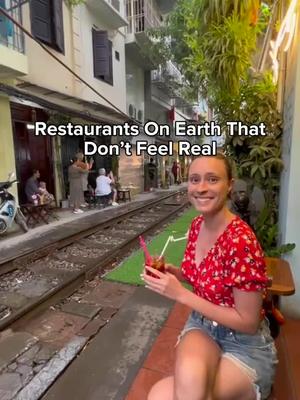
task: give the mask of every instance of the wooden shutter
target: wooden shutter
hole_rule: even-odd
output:
[[[51,44],[52,40],[51,29],[51,9],[50,0],[30,0],[31,24],[31,29],[33,36],[47,43]]]
[[[109,44],[108,35],[106,31],[98,31],[94,29],[92,31],[93,42],[94,76],[98,78],[103,79],[109,76],[110,69],[109,66],[109,60],[110,56],[109,49]]]
[[[63,17],[62,0],[52,0],[53,2],[53,14],[54,30],[53,35],[54,43],[61,52],[64,53],[64,34],[63,21]]]
[[[113,65],[112,48],[112,43],[113,42],[109,41],[109,73],[106,81],[112,85],[113,85]]]

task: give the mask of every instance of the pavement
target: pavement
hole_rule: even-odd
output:
[[[82,298],[77,298],[77,294],[66,303],[57,308],[50,307],[45,314],[39,315],[21,327],[16,323],[13,328],[0,332],[0,400],[63,400],[67,399],[82,400],[124,400],[135,377],[141,367],[172,307],[172,302],[144,288],[103,281]],[[105,221],[123,212],[137,208],[146,200],[153,200],[184,187],[172,186],[169,190],[157,190],[137,196],[129,203],[100,210],[88,210],[78,215],[72,214],[70,210],[59,212],[59,220],[34,228],[24,235],[17,232],[0,239],[0,263],[12,257],[16,257],[37,248],[42,249],[58,239],[64,238]],[[94,285],[94,282],[86,282],[86,285]]]
[[[72,295],[67,302],[51,307],[44,313],[38,315],[24,324],[16,323],[13,328],[0,332],[0,400],[63,400],[67,399],[78,400],[124,400],[135,378],[143,364],[171,310],[174,303],[143,287],[136,287],[113,282],[103,281],[99,278],[91,282],[86,282],[86,286]]]
[[[68,238],[67,237],[106,221],[123,212],[137,208],[145,201],[154,200],[169,193],[174,192],[186,186],[186,184],[174,185],[167,189],[156,189],[151,192],[146,192],[135,196],[131,202],[122,203],[117,207],[108,207],[104,209],[87,209],[81,214],[73,214],[71,210],[65,210],[59,209],[57,213],[59,220],[52,221],[48,224],[41,225],[29,230],[27,233],[22,233],[18,230],[12,230],[11,232],[0,237],[0,265],[5,262],[12,259],[31,252],[33,250],[41,249],[60,239]]]
[[[135,377],[144,362],[174,303],[140,286],[107,325],[102,329],[65,371],[42,398],[42,400],[62,400],[66,399],[79,400],[124,400]]]

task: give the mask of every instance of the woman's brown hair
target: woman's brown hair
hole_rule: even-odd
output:
[[[228,179],[230,182],[233,178],[233,167],[232,163],[227,156],[220,152],[218,152],[215,156],[211,156],[219,160],[222,160],[224,163]]]

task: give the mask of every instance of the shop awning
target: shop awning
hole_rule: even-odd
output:
[[[81,118],[88,121],[96,123],[119,124],[131,121],[130,117],[100,103],[88,101],[62,93],[35,85],[28,82],[25,82],[17,86],[8,85],[0,82],[0,92],[7,94],[8,96],[29,101],[36,104],[40,107],[74,117]]]

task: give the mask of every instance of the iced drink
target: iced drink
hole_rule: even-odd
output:
[[[158,256],[153,256],[152,259],[152,263],[149,265],[153,268],[159,271],[164,273],[165,271],[165,261],[163,255],[162,257]],[[151,275],[152,276],[157,277],[157,276],[148,271],[147,270],[147,274]]]
[[[162,257],[158,256],[151,256],[149,252],[145,242],[141,235],[140,238],[140,244],[142,248],[144,253],[145,265],[147,265],[162,272],[166,271],[165,270],[165,261],[163,255]],[[148,271],[147,270],[147,274],[151,276],[158,277]]]

